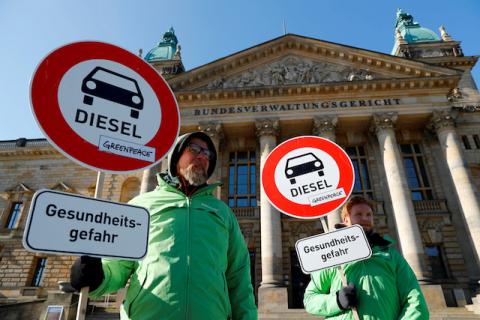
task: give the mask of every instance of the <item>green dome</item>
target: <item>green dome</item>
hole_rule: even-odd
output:
[[[399,29],[402,36],[408,44],[409,43],[428,42],[441,41],[440,37],[436,33],[429,29],[421,27],[419,23],[413,21],[413,18],[410,14],[402,12],[401,9],[398,9],[397,14],[396,26],[395,27]]]
[[[178,41],[172,26],[163,36],[163,41],[159,42],[158,46],[150,50],[144,59],[148,62],[151,62],[167,60],[171,60],[174,56],[177,50]]]
[[[426,28],[420,27],[416,27],[418,28],[408,28],[403,31],[400,29],[403,37],[407,42],[408,43],[423,42],[436,41],[440,41],[441,39],[432,31]]]

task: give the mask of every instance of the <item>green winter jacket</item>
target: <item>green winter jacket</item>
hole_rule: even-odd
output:
[[[355,285],[358,299],[358,305],[357,309],[361,319],[366,320],[374,319],[383,320],[404,319],[402,320],[429,319],[429,314],[425,300],[413,271],[403,257],[391,246],[392,242],[377,236],[388,245],[380,246],[372,246],[372,256],[368,259],[343,265],[347,281]],[[311,280],[305,292],[304,303],[307,313],[323,316],[329,319],[353,319],[352,310],[343,311],[338,307],[336,292],[343,287],[337,268],[327,268],[311,274]]]
[[[213,196],[211,191],[218,185],[211,185],[202,188],[189,197],[174,187],[173,182],[166,183],[167,176],[159,177],[159,185],[154,191],[143,194],[133,199],[130,203],[147,208],[150,213],[150,228],[148,252],[142,261],[103,260],[104,281],[90,296],[95,297],[116,291],[125,286],[130,278],[130,283],[121,311],[121,319],[190,319],[201,320],[240,319],[244,320],[257,319],[257,313],[251,284],[249,255],[236,218],[228,206]]]

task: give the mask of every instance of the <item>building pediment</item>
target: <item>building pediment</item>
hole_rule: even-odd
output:
[[[221,89],[256,87],[273,87],[287,85],[332,84],[342,82],[350,82],[376,80],[381,79],[436,78],[444,76],[458,76],[460,71],[381,53],[295,35],[286,35],[281,37],[215,61],[208,64],[183,73],[169,80],[170,84],[175,91],[199,91]]]
[[[18,184],[7,190],[3,191],[0,192],[0,197],[5,198],[3,199],[8,200],[12,198],[17,197],[20,195],[27,194],[32,194],[34,191],[28,187],[28,186],[23,183],[18,183]]]
[[[220,77],[215,79],[199,89],[219,89],[236,88],[268,86],[308,84],[348,81],[370,80],[377,79],[386,78],[386,76],[376,72],[372,72],[368,69],[362,69],[357,67],[332,63],[324,61],[318,61],[300,56],[292,55],[288,55],[270,63],[236,74],[226,78]]]
[[[73,193],[76,191],[74,189],[62,181],[57,183],[49,189],[62,192]]]
[[[5,191],[8,193],[33,193],[33,190],[32,190],[23,183],[19,183],[12,188],[8,190]]]

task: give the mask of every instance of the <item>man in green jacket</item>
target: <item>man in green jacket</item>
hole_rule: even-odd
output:
[[[201,320],[234,319],[249,320],[258,318],[251,283],[249,254],[235,216],[227,205],[213,196],[212,190],[219,185],[206,185],[207,179],[212,175],[216,162],[216,150],[210,138],[202,132],[194,132],[180,137],[168,157],[169,174],[158,174],[158,186],[154,191],[142,194],[133,199],[130,203],[147,208],[150,214],[150,228],[148,252],[145,258],[140,261],[108,260],[82,256],[72,266],[71,279],[72,285],[77,289],[86,286],[90,287],[90,297],[96,297],[122,289],[130,280],[127,294],[120,311],[122,319],[196,319]]]
[[[342,209],[343,226],[351,226],[358,223],[364,229],[372,249],[372,255],[369,259],[342,265],[349,285],[343,287],[338,268],[324,269],[311,274],[311,281],[306,289],[304,297],[304,304],[307,312],[331,319],[354,319],[351,308],[356,307],[360,318],[364,320],[374,319],[383,320],[404,319],[402,320],[429,319],[429,314],[425,300],[415,275],[406,261],[392,246],[393,242],[373,232],[373,205],[363,197],[353,196]]]

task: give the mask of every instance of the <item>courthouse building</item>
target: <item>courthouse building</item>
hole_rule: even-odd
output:
[[[321,221],[296,219],[280,213],[268,202],[260,183],[260,174],[267,155],[278,144],[295,136],[312,135],[327,138],[343,147],[353,162],[355,173],[354,193],[373,199],[377,209],[376,226],[380,232],[390,235],[420,281],[430,305],[463,306],[475,296],[479,287],[480,273],[480,97],[470,72],[479,57],[463,55],[460,42],[440,26],[440,34],[419,26],[409,14],[398,11],[392,53],[388,54],[293,34],[285,35],[190,70],[184,68],[176,35],[172,29],[165,33],[161,42],[146,55],[144,59],[166,78],[176,96],[181,114],[181,133],[202,130],[211,136],[218,149],[219,157],[213,179],[224,183],[217,193],[235,212],[250,252],[252,279],[260,311],[302,308],[303,292],[309,279],[300,268],[294,245],[297,240],[324,232]],[[93,196],[97,173],[72,162],[58,152],[44,139],[18,139],[13,141],[0,141],[0,296],[0,302],[42,301],[47,294],[58,290],[58,282],[67,281],[73,257],[28,252],[23,249],[22,236],[32,196],[35,191],[45,188]],[[123,202],[155,186],[155,172],[166,167],[165,161],[155,168],[132,174],[106,174],[101,196],[106,199]],[[340,219],[337,211],[328,217],[331,225]]]

